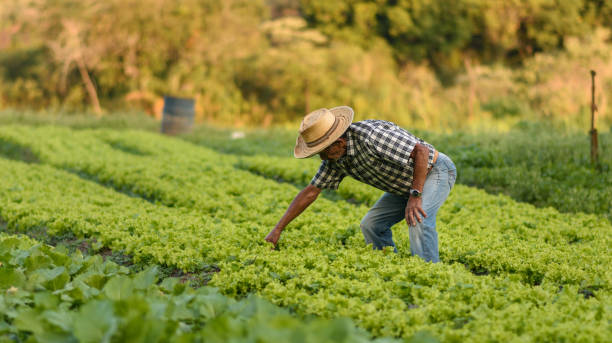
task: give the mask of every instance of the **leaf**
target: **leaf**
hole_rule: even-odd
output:
[[[11,251],[15,249],[20,247],[23,243],[23,241],[18,237],[14,236],[14,237],[7,238],[0,241],[0,251],[5,252]]]
[[[14,287],[20,288],[24,286],[26,281],[26,277],[21,271],[17,269],[13,269],[2,267],[0,270],[0,289],[3,290],[13,286]]]
[[[49,271],[49,275],[52,276],[45,284],[47,289],[54,290],[62,289],[65,285],[70,279],[69,275],[64,266],[58,267],[53,269]]]
[[[24,250],[17,250],[10,252],[13,257],[9,262],[9,264],[17,266],[23,266],[25,262],[25,261],[30,255],[30,251]]]
[[[73,297],[72,298],[83,301],[86,301],[93,297],[98,295],[100,292],[99,290],[93,287],[91,287],[85,283],[80,281],[76,281],[74,284],[75,290],[69,294]]]
[[[173,320],[178,321],[184,321],[188,320],[190,321],[194,319],[195,315],[194,311],[189,308],[184,304],[179,304],[171,303],[167,310],[167,316]]]
[[[62,267],[58,267],[50,269],[39,269],[35,271],[30,275],[29,282],[37,285],[41,285],[47,289],[54,291],[63,288],[70,279],[70,277],[65,267],[61,266]]]
[[[226,311],[230,303],[230,299],[216,292],[214,293],[204,295],[198,294],[195,299],[195,302],[199,304],[198,308],[199,316],[205,320],[209,320],[220,315],[225,311]]]
[[[72,321],[73,319],[70,312],[58,311],[52,310],[48,310],[43,312],[44,318],[50,323],[58,327],[67,332],[71,331]]]
[[[59,298],[55,295],[49,292],[38,292],[34,294],[34,301],[35,307],[43,309],[53,309],[57,307],[59,303]]]
[[[109,299],[117,301],[124,300],[131,296],[133,292],[134,286],[132,281],[129,277],[121,275],[117,275],[110,279],[103,288],[103,292],[109,297]]]
[[[118,324],[113,311],[113,304],[107,300],[97,300],[88,303],[82,307],[75,319],[74,326],[74,334],[80,342],[87,343],[87,342],[98,343],[103,343],[110,342],[113,335],[116,332]]]
[[[52,260],[51,258],[45,255],[41,251],[37,251],[30,255],[29,257],[25,262],[25,266],[29,271],[33,271],[39,269],[53,267]]]
[[[134,288],[142,290],[146,289],[157,281],[158,277],[158,266],[152,266],[138,273],[133,279],[133,284]]]
[[[141,343],[164,342],[168,341],[168,338],[164,336],[166,332],[173,332],[177,326],[175,322],[169,321],[166,319],[162,319],[146,318],[146,320],[142,320],[142,318],[133,318],[128,322],[122,324],[123,330],[121,339],[126,342],[135,343]],[[171,329],[167,327],[172,326]]]
[[[15,319],[14,324],[19,330],[24,331],[36,333],[40,334],[45,331],[45,326],[43,320],[38,312],[34,309],[24,309],[26,310],[20,311]]]
[[[168,292],[173,292],[176,286],[179,282],[179,279],[175,277],[171,277],[164,279],[160,285],[160,288]]]
[[[82,281],[87,284],[87,285],[97,289],[102,289],[106,282],[107,278],[104,274],[99,272],[90,270],[89,272],[80,275],[75,278],[75,282],[77,280]]]

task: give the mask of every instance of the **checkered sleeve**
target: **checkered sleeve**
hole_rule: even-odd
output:
[[[342,181],[345,176],[343,172],[333,167],[329,161],[322,161],[322,162],[316,174],[311,181],[310,184],[315,186],[321,189],[326,189],[337,190],[341,181]]]
[[[370,133],[367,141],[369,146],[379,155],[384,159],[398,165],[408,165],[409,163],[410,155],[418,142],[418,138],[407,131],[394,124],[386,121],[384,124],[376,126]]]

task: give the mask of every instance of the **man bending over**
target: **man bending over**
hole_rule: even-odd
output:
[[[457,171],[452,160],[429,144],[391,122],[379,120],[366,120],[352,123],[354,112],[348,105],[328,109],[320,109],[306,115],[301,124],[294,151],[295,158],[307,158],[319,153],[322,162],[311,183],[298,193],[283,216],[265,239],[276,245],[284,228],[317,198],[323,188],[336,190],[346,175],[380,189],[386,191],[363,218],[360,225],[366,244],[372,244],[375,250],[390,246],[397,252],[390,228],[404,218],[408,224],[411,253],[431,262],[439,262],[438,243],[436,228],[436,214],[448,195],[455,182]]]

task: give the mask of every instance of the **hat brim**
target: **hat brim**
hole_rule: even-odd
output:
[[[331,113],[338,119],[338,125],[328,138],[315,146],[309,147],[303,139],[301,135],[298,135],[294,151],[294,156],[297,158],[308,158],[322,151],[338,139],[346,130],[352,122],[354,116],[354,112],[352,108],[347,106],[341,106],[330,109]]]

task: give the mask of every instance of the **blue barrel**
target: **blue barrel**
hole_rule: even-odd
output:
[[[195,103],[194,99],[172,97],[170,96],[164,96],[164,104],[162,121],[161,126],[161,132],[170,135],[175,135],[189,132],[193,126],[195,110]]]

